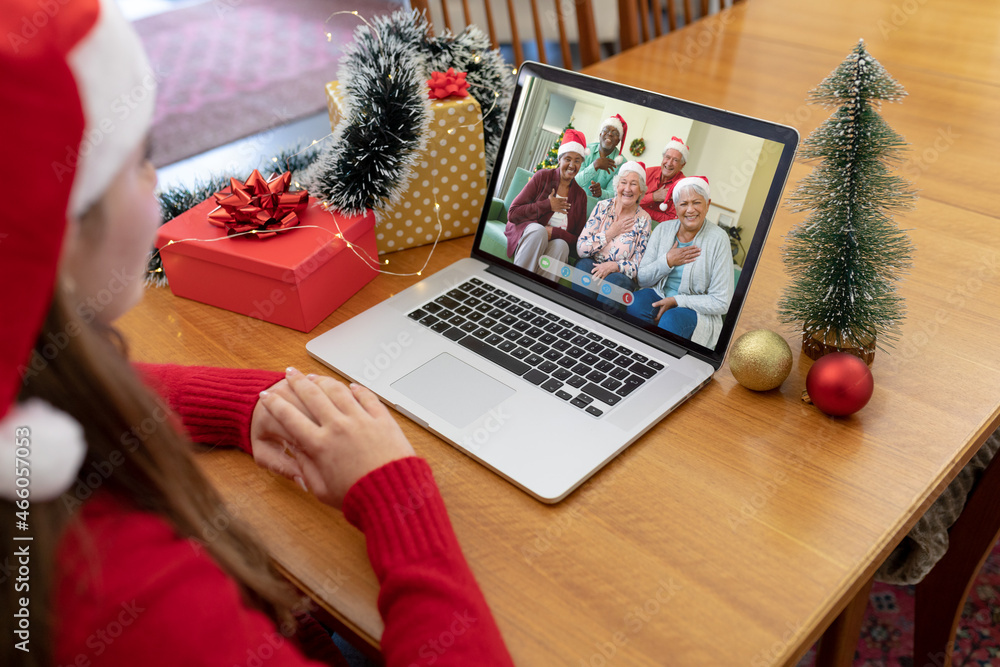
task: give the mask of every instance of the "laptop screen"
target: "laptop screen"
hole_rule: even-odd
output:
[[[676,354],[687,350],[717,367],[722,364],[793,159],[799,134],[792,128],[534,63],[525,63],[521,69],[491,180],[488,198],[474,244],[473,256],[490,263],[492,269],[612,327]]]

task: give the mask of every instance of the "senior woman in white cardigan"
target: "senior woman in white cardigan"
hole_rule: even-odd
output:
[[[639,287],[626,311],[632,315],[705,347],[714,348],[733,294],[734,276],[729,238],[721,228],[705,221],[711,199],[707,177],[688,177],[679,181],[672,192],[678,219],[659,222],[651,235],[636,276]]]

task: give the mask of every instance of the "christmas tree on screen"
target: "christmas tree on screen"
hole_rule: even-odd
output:
[[[912,247],[907,234],[896,227],[891,215],[911,207],[916,195],[909,182],[891,172],[890,167],[899,162],[906,143],[877,113],[883,101],[900,101],[907,93],[867,51],[862,39],[845,61],[811,92],[808,101],[835,108],[834,113],[803,142],[800,155],[819,163],[790,196],[792,210],[809,213],[807,218],[789,233],[783,257],[792,279],[779,304],[779,316],[783,322],[801,326],[805,351],[814,358],[833,348],[870,350],[871,355],[896,339],[905,308],[895,286],[910,265]],[[822,351],[810,350],[810,341],[823,341]]]
[[[552,146],[548,151],[540,163],[536,166],[535,171],[543,169],[547,169],[555,167],[558,161],[558,150],[567,129],[574,129],[572,123],[572,118],[570,121],[560,134]]]

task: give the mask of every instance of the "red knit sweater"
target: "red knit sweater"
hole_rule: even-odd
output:
[[[245,606],[238,588],[201,548],[179,537],[161,516],[135,510],[109,493],[97,493],[80,508],[83,531],[69,530],[59,549],[56,586],[56,665],[187,666],[319,665],[305,659],[263,613]],[[385,625],[381,648],[387,665],[512,665],[510,658],[488,607],[461,552],[427,462],[415,457],[390,463],[362,478],[350,489],[342,506],[346,519],[365,533],[369,558],[380,584],[378,606]],[[193,440],[204,444],[238,446],[249,452],[249,422],[259,392],[283,377],[271,372],[145,364],[139,369],[178,413]],[[401,513],[394,508],[412,506],[413,497],[422,499],[417,511]]]

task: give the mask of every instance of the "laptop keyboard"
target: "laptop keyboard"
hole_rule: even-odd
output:
[[[598,334],[478,278],[473,278],[409,313],[408,317],[594,416],[599,417],[665,368],[663,364],[650,359],[626,346]]]

